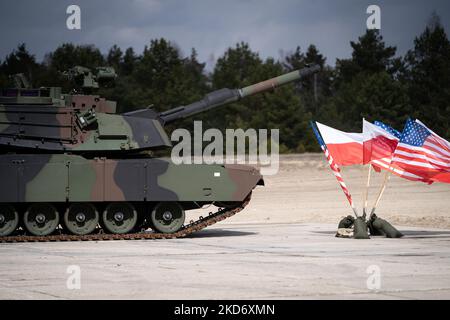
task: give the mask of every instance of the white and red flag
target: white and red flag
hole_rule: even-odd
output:
[[[322,124],[318,122],[316,122],[318,128],[325,144],[335,163],[339,165],[344,166],[359,164],[363,164],[363,144],[365,139],[363,133],[350,133],[341,131]]]
[[[321,148],[325,155],[330,168],[335,176],[349,203],[355,215],[358,216],[352,197],[342,177],[340,169],[338,164],[333,157],[328,148],[328,146],[323,139],[322,132],[319,132],[319,124],[323,128],[325,127],[331,129],[331,128],[323,125],[317,122],[312,122],[311,120],[311,125],[314,133]]]
[[[392,156],[398,143],[399,139],[390,133],[378,126],[367,121],[363,118],[363,133],[364,137],[363,150],[363,163],[366,164],[371,163],[378,167],[380,167],[384,169],[388,168],[391,162]]]

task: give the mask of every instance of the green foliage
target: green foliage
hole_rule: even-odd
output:
[[[133,72],[136,64],[137,58],[132,47],[131,49],[131,47],[126,50],[124,55],[123,60],[121,67],[121,72],[124,76],[131,75]]]
[[[397,128],[401,129],[408,115],[408,99],[405,88],[402,84],[395,80],[385,71],[371,74],[361,73],[357,74],[350,82],[342,84],[340,89],[335,96],[332,97],[329,102],[336,110],[342,123],[338,126],[345,130],[350,131],[361,132],[361,120],[364,118],[369,121],[379,120],[390,124]],[[329,116],[325,114],[321,117],[325,118]]]
[[[65,43],[60,46],[50,53],[46,55],[43,66],[46,66],[44,72],[39,75],[40,79],[40,85],[45,86],[62,86],[65,91],[72,90],[72,85],[61,73],[77,65],[87,67],[93,69],[97,67],[104,66],[106,63],[105,59],[99,49],[92,45],[76,45],[69,43]]]
[[[363,117],[370,121],[377,120],[386,122],[400,129],[409,113],[408,100],[405,86],[397,80],[398,71],[401,67],[401,60],[395,57],[396,48],[385,45],[382,37],[377,30],[368,30],[365,34],[359,38],[359,42],[351,42],[353,53],[350,59],[337,60],[333,88],[334,93],[327,102],[327,112],[321,114],[319,118],[326,122],[327,114],[332,112],[339,117],[334,121],[340,123],[339,127],[345,130],[361,132],[361,122]]]
[[[116,45],[113,45],[110,49],[107,55],[106,61],[108,65],[115,68],[115,70],[119,71],[120,73],[123,62],[123,53],[121,49]]]
[[[57,48],[54,52],[49,54],[46,59],[48,60],[50,67],[55,69],[59,71],[64,71],[69,69],[74,66],[78,65],[83,66],[89,68],[93,68],[101,66],[105,64],[105,60],[99,49],[92,45],[74,45],[70,43],[66,43],[61,46]]]
[[[11,83],[9,76],[19,73],[23,73],[33,84],[36,82],[35,76],[41,72],[41,66],[36,62],[35,57],[28,52],[25,44],[19,44],[16,50],[15,50],[7,56],[4,61],[0,67],[0,83],[2,86],[6,86]]]
[[[434,18],[426,28],[424,32],[414,40],[414,48],[408,52],[405,58],[406,70],[404,74],[404,82],[407,86],[412,110],[411,115],[420,119],[437,133],[446,137],[450,137],[450,43],[444,29],[437,18],[433,17]]]
[[[212,126],[222,129],[239,127],[244,129],[249,128],[267,128],[280,130],[280,150],[288,152],[311,150],[311,142],[308,125],[311,118],[311,113],[307,112],[300,98],[296,93],[295,86],[291,84],[278,88],[273,92],[257,95],[249,99],[245,99],[221,109],[211,111],[206,116]],[[251,51],[247,43],[238,43],[235,48],[229,48],[222,57],[218,59],[212,78],[214,88],[230,87],[228,88],[247,86],[281,74],[287,71],[280,62],[276,62],[272,58],[262,61],[258,54]]]
[[[217,61],[214,69],[209,75],[205,71],[205,64],[198,61],[196,49],[192,49],[188,56],[183,55],[176,45],[164,39],[152,39],[140,55],[131,48],[123,49],[114,44],[104,57],[99,49],[92,45],[63,44],[47,55],[42,63],[36,62],[35,57],[27,51],[25,44],[21,44],[0,62],[0,87],[12,85],[8,75],[24,73],[35,86],[62,86],[67,93],[72,86],[60,73],[76,65],[92,68],[107,65],[113,66],[119,75],[114,88],[101,89],[98,94],[118,102],[118,112],[126,112],[152,105],[157,112],[198,101],[208,92],[222,88],[240,88],[312,64],[318,64],[323,68],[320,73],[296,83],[278,88],[273,92],[258,95],[221,108],[215,109],[175,123],[168,130],[179,127],[192,129],[193,120],[203,120],[203,130],[213,127],[223,130],[227,128],[255,128],[280,129],[280,152],[319,151],[309,123],[312,118],[342,130],[361,131],[361,120],[364,116],[368,121],[381,120],[401,130],[405,119],[409,116],[421,119],[435,131],[446,138],[450,138],[450,42],[438,18],[434,15],[423,33],[415,39],[413,48],[402,58],[396,56],[396,48],[385,44],[379,32],[370,29],[355,42],[350,42],[352,54],[350,59],[337,59],[335,68],[326,65],[326,59],[313,44],[303,51],[298,47],[278,61],[272,58],[263,59],[243,41],[227,49]]]
[[[385,71],[392,75],[399,67],[400,59],[395,58],[396,48],[389,46],[387,48],[378,30],[367,30],[363,36],[359,37],[358,42],[351,41],[350,43],[353,50],[351,59],[337,59],[336,64],[336,85],[338,86],[353,79],[355,75],[362,73],[371,74]]]

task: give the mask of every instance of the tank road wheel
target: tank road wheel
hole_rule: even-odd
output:
[[[102,217],[102,222],[104,227],[108,232],[112,233],[121,234],[128,233],[133,230],[137,222],[137,212],[131,204],[127,203],[112,203],[104,210]]]
[[[59,215],[55,207],[50,204],[42,203],[39,203],[30,205],[24,215],[24,224],[26,229],[32,234],[38,236],[43,236],[51,234],[55,230],[59,223]]]
[[[71,204],[64,214],[64,224],[68,231],[73,234],[78,235],[84,235],[89,234],[93,232],[99,222],[99,214],[95,207],[91,204],[87,203],[75,203]]]
[[[156,231],[164,233],[174,233],[178,231],[183,225],[185,220],[185,213],[181,205],[176,202],[159,202],[154,208],[151,213],[151,219],[152,225]]]
[[[0,205],[0,236],[7,236],[11,234],[18,226],[19,222],[19,217],[18,213],[14,208],[13,206],[9,205]]]

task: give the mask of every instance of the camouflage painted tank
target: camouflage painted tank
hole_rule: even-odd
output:
[[[90,92],[103,82],[113,80],[116,76],[112,68],[98,68],[95,74],[83,67],[75,67],[66,74],[80,86],[85,94],[62,94],[61,88],[47,88],[31,89],[23,77],[16,77],[17,88],[0,90],[0,233],[1,241],[104,239],[109,237],[132,238],[160,238],[183,236],[221,220],[237,212],[247,204],[253,189],[258,185],[264,185],[263,178],[257,169],[250,166],[236,165],[174,164],[168,159],[150,157],[146,151],[172,147],[171,142],[164,129],[165,124],[286,84],[318,71],[318,67],[314,66],[290,73],[240,89],[222,89],[206,95],[202,100],[160,113],[147,109],[116,115],[116,104]],[[199,208],[212,203],[222,209],[207,217],[185,224],[185,211]],[[142,232],[151,227],[155,232]]]

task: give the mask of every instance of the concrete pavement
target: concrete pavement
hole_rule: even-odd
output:
[[[426,229],[409,227],[399,228],[406,236],[402,239],[390,239],[375,237],[369,240],[360,240],[335,238],[336,225],[324,224],[275,224],[271,223],[251,224],[220,223],[188,238],[171,240],[0,244],[0,299],[7,299],[128,299],[349,299],[450,299],[450,230]],[[70,275],[67,268],[72,265],[80,267],[80,289],[67,289],[67,281]]]

